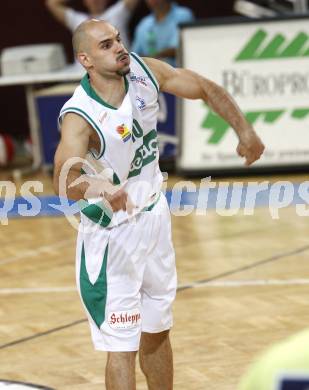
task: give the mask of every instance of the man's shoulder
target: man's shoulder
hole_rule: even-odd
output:
[[[78,85],[75,89],[73,94],[65,103],[62,107],[61,110],[61,112],[68,109],[69,108],[75,108],[80,109],[87,101],[88,100],[84,98],[88,95],[87,94],[84,89],[81,85]]]

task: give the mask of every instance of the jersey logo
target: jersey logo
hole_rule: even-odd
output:
[[[131,72],[129,77],[132,82],[137,82],[135,83],[141,84],[145,86],[147,86],[146,79],[146,77],[142,76],[138,76],[136,75],[132,72]]]
[[[139,327],[141,324],[141,315],[138,308],[127,311],[110,312],[108,315],[108,319],[107,321],[109,325],[112,329],[130,329]]]
[[[148,134],[143,137],[143,144],[137,149],[133,160],[131,164],[130,172],[129,173],[128,178],[135,177],[141,173],[143,167],[149,164],[157,158],[158,156],[157,133],[155,129],[152,129]]]
[[[123,142],[127,142],[131,137],[131,134],[128,128],[125,124],[121,124],[123,125],[117,127],[117,129],[116,129],[118,133],[121,137],[123,141]]]
[[[144,110],[146,107],[146,105],[145,100],[138,96],[136,96],[136,102],[137,106],[140,111]]]

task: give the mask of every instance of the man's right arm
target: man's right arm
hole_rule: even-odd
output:
[[[68,0],[46,0],[46,5],[49,10],[55,18],[57,20],[64,25],[66,25],[66,18],[65,14],[68,7],[64,5],[67,1]]]
[[[66,196],[71,199],[76,200],[85,199],[85,195],[88,189],[89,185],[86,181],[74,186],[70,185],[82,176],[81,171],[87,153],[91,135],[91,128],[83,118],[73,113],[69,113],[64,116],[61,128],[61,139],[55,154],[54,167],[54,188],[57,195]],[[99,193],[95,195],[99,198]],[[63,177],[66,181],[62,180]]]
[[[96,177],[81,173],[83,165],[86,161],[86,157],[89,147],[93,130],[91,126],[79,115],[72,113],[67,113],[62,121],[61,132],[61,139],[55,154],[53,183],[56,194],[62,197],[66,197],[73,200],[77,200],[95,198],[105,198],[109,203],[113,211],[126,210],[130,213],[132,207],[127,192],[120,186],[115,186],[106,178],[99,175]]]

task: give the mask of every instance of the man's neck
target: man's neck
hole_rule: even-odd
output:
[[[120,76],[110,77],[103,77],[97,74],[93,74],[89,76],[90,78],[90,84],[100,98],[110,105],[116,108],[120,107],[126,94],[126,90],[125,86],[124,77]]]
[[[169,2],[163,4],[154,10],[154,14],[157,21],[159,22],[163,20],[167,15],[169,13],[172,6],[173,5]]]

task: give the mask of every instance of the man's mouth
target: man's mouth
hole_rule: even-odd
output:
[[[128,61],[129,57],[130,56],[126,53],[125,53],[121,55],[117,58],[117,61],[126,62]]]

